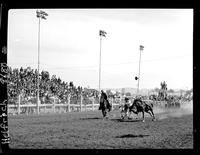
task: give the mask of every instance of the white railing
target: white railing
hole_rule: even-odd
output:
[[[56,103],[55,100],[50,104],[39,104],[39,113],[46,113],[49,109],[50,107],[50,112],[52,112],[54,113],[58,111],[59,112],[63,112],[80,111],[78,112],[87,111],[93,111],[98,110],[99,106],[100,105],[95,103],[95,99],[94,97],[89,100],[92,101],[92,104],[83,104],[83,99],[81,96],[81,99],[78,104],[70,104],[70,99],[69,97],[67,102],[63,104],[64,103]],[[11,114],[19,114],[24,113],[28,114],[31,113],[35,113],[37,108],[37,104],[33,104],[29,102],[26,103],[28,104],[20,104],[20,96],[17,103],[18,104],[12,105],[8,104],[8,113]],[[119,103],[113,103],[116,102],[112,99],[113,100],[109,100],[112,104],[112,108],[119,106]]]
[[[70,104],[70,98],[68,98],[67,102],[63,103],[56,103],[55,99],[52,103],[48,104],[39,104],[39,112],[42,113],[47,113],[50,107],[50,112],[56,113],[57,112],[69,112],[76,111],[80,112],[85,111],[93,111],[98,110],[99,106],[99,104],[97,103],[95,103],[95,98],[93,97],[88,100],[92,101],[92,103],[88,104],[83,104],[83,97],[81,97],[81,100],[76,104]],[[20,104],[20,97],[16,105],[12,105],[8,104],[8,113],[12,114],[16,114],[27,113],[25,114],[35,113],[37,108],[37,104],[33,104],[29,102],[26,103],[28,104]],[[112,98],[113,99],[109,99],[110,103],[112,103],[112,109],[114,109],[124,102],[123,98],[119,99],[116,99],[116,100]],[[166,105],[167,103],[163,101],[156,101],[148,100],[144,100],[144,101],[153,103],[156,106],[162,107],[166,107]],[[182,102],[181,104],[183,104]]]

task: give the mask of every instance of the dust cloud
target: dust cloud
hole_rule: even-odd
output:
[[[186,103],[182,103],[180,108],[164,108],[154,107],[154,110],[153,108],[156,117],[158,120],[165,119],[171,117],[181,117],[185,115],[189,115],[193,114],[193,102],[190,102]]]

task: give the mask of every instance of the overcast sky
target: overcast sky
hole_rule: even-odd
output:
[[[167,81],[168,89],[176,89],[178,88],[187,89],[193,88],[193,9],[41,9],[48,13],[47,20],[42,20],[40,27],[40,63],[41,61],[40,70],[48,70],[51,76],[54,74],[66,82],[73,81],[75,85],[79,85],[85,87],[98,88],[99,72],[99,64],[100,42],[99,29],[103,30],[107,32],[107,36],[102,38],[101,85],[102,88],[108,88],[137,87],[137,81],[133,78],[138,75],[139,63],[140,45],[144,46],[141,56],[140,83],[140,88],[151,88],[160,87],[160,81]],[[13,68],[26,67],[37,68],[38,44],[38,19],[36,16],[36,9],[14,9],[9,11],[8,26],[8,64]]]

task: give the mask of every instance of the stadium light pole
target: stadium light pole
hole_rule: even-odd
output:
[[[40,19],[45,19],[46,21],[46,16],[47,16],[49,15],[45,12],[41,10],[39,12],[37,9],[36,13],[36,17],[39,19],[38,28],[38,67],[37,82],[37,114],[39,114],[39,104],[40,100],[39,99],[39,72],[40,58]]]
[[[141,57],[141,52],[144,48],[144,46],[140,45],[140,51],[139,64],[139,69],[138,78],[138,82],[137,93],[139,96],[139,87],[140,75],[140,71]]]
[[[102,41],[102,37],[106,37],[106,33],[107,34],[105,31],[101,30],[99,31],[100,39],[100,50],[99,63],[99,99],[100,101],[100,97],[101,85],[101,49]]]

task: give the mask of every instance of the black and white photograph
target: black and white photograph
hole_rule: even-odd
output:
[[[45,8],[30,8],[26,9],[12,9],[8,10],[7,46],[5,50],[7,54],[7,114],[2,113],[1,117],[6,114],[8,118],[9,142],[9,148],[14,149],[110,149],[114,150],[119,149],[193,149],[193,13],[194,9],[148,9],[132,8],[124,9],[114,8],[110,9],[76,8],[57,9]],[[1,83],[3,83],[3,75],[1,75]],[[1,62],[1,73],[3,67]]]

